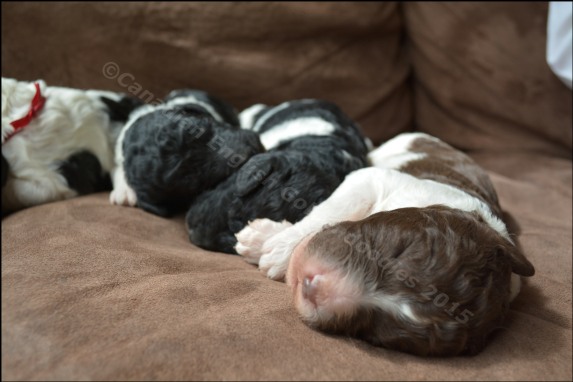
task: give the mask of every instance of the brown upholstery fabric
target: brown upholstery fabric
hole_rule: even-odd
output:
[[[100,70],[107,61],[116,61],[123,73],[131,73],[144,88],[160,96],[175,87],[192,86],[217,93],[241,108],[254,102],[276,102],[291,98],[324,96],[338,103],[365,126],[369,135],[378,140],[410,128],[410,84],[415,90],[415,125],[467,150],[490,173],[502,205],[537,273],[524,284],[506,322],[482,353],[474,357],[422,358],[371,346],[363,342],[313,331],[298,319],[285,284],[269,280],[241,258],[199,250],[188,242],[182,218],[163,219],[132,208],[112,206],[104,193],[33,207],[2,219],[2,380],[564,380],[572,380],[572,216],[571,107],[571,92],[543,66],[545,3],[405,3],[402,8],[393,3],[168,3],[77,4],[2,3],[2,75],[22,79],[45,78],[49,84],[124,90],[116,80],[105,79]],[[405,82],[410,59],[415,71],[411,83]],[[411,49],[411,58],[403,54],[405,45]],[[400,22],[403,11],[408,24]]]
[[[437,136],[463,149],[470,150],[518,151],[529,150],[571,158],[572,142],[572,92],[554,75],[545,60],[547,16],[547,2],[406,2],[404,8],[415,78],[415,123],[418,129]]]
[[[334,379],[339,380],[566,380],[571,378],[571,188],[572,174],[570,161],[539,156],[529,157],[489,154],[475,159],[489,169],[503,207],[519,225],[521,243],[538,273],[525,284],[513,305],[506,325],[479,356],[444,359],[427,359],[373,347],[357,340],[326,335],[309,329],[298,319],[285,284],[269,280],[239,257],[201,251],[189,244],[181,218],[165,220],[136,209],[109,206],[106,193],[28,209],[5,218],[2,224],[2,377],[6,380],[86,379],[101,380],[197,379],[300,380]]]
[[[276,104],[290,99],[307,98],[321,98],[335,102],[362,126],[375,143],[411,128],[411,96],[406,81],[410,69],[403,40],[403,24],[401,14],[395,2],[382,3],[212,2],[206,2],[40,3],[6,3],[2,2],[2,76],[25,80],[42,78],[50,85],[116,90],[133,94],[147,101],[156,101],[172,89],[188,87],[206,90],[227,100],[240,110],[255,103]],[[119,71],[109,78],[104,75],[103,68],[108,61],[117,64]]]

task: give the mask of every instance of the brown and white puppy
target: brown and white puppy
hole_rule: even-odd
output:
[[[329,199],[313,209],[309,215],[295,225],[262,219],[253,221],[237,235],[236,251],[275,280],[285,277],[293,292],[295,306],[305,322],[314,328],[363,338],[373,344],[421,355],[443,355],[474,354],[482,350],[489,335],[501,326],[511,301],[520,291],[520,276],[532,276],[535,270],[508,234],[496,193],[486,173],[467,156],[436,138],[420,133],[400,134],[369,154],[373,166],[350,173]]]

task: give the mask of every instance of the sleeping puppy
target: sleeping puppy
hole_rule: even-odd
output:
[[[112,204],[137,206],[151,213],[164,217],[188,210],[191,201],[200,193],[215,186],[235,171],[250,157],[264,150],[256,133],[240,129],[236,113],[233,108],[217,98],[198,90],[177,90],[170,93],[161,105],[148,105],[134,111],[121,133],[116,146],[116,169],[113,176],[114,188],[109,198]]]
[[[305,322],[314,328],[359,337],[373,344],[421,355],[442,355],[475,354],[483,348],[488,335],[501,326],[509,305],[520,289],[520,276],[533,276],[534,268],[508,234],[496,193],[486,173],[468,157],[436,138],[420,133],[398,135],[368,155],[374,166],[353,172],[328,199],[295,225],[263,219],[252,222],[237,234],[237,251],[273,279],[285,278],[292,290],[295,306]]]
[[[235,254],[234,248],[236,241],[234,234],[241,230],[250,219],[265,218],[294,222],[299,221],[316,205],[328,198],[348,173],[367,165],[367,146],[358,126],[335,105],[327,101],[307,99],[286,102],[275,107],[256,105],[242,112],[240,116],[243,128],[258,133],[267,152],[253,156],[243,167],[211,191],[201,194],[193,203],[187,214],[186,220],[190,241],[203,249]]]
[[[66,199],[79,195],[111,189],[109,174],[114,164],[114,143],[130,112],[142,102],[122,94],[104,91],[71,89],[63,87],[47,86],[44,81],[26,82],[2,77],[2,147],[3,163],[2,212],[9,212],[44,203]]]

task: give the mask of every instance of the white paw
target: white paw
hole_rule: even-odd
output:
[[[124,184],[120,186],[116,186],[110,194],[110,203],[115,205],[134,206],[137,204],[137,197],[134,191],[128,186]]]
[[[264,243],[261,250],[262,254],[259,260],[259,269],[269,277],[274,280],[280,280],[284,279],[292,253],[296,247],[304,237],[299,231],[296,225],[273,236]]]
[[[259,269],[266,274],[268,278],[278,281],[284,279],[292,252],[294,248],[291,244],[285,244],[287,243],[274,246],[270,252],[265,253],[260,257],[259,264]]]
[[[252,264],[258,264],[260,256],[263,254],[262,249],[264,243],[273,236],[292,226],[293,225],[285,220],[281,222],[276,222],[269,219],[257,219],[251,222],[239,232],[235,236],[238,242],[235,247],[238,254],[244,257],[246,261]]]

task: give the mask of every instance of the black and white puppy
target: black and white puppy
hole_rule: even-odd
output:
[[[507,230],[495,190],[486,172],[469,157],[438,139],[423,133],[406,133],[393,138],[369,154],[373,166],[358,170],[349,175],[330,197],[297,224],[265,219],[255,220],[237,234],[237,251],[273,279],[285,279],[293,292],[294,305],[304,321],[312,327],[330,332],[359,337],[373,344],[421,355],[442,355],[475,354],[483,349],[490,334],[502,326],[510,303],[519,294],[522,276],[530,277],[536,271]]]
[[[135,111],[122,130],[116,146],[116,170],[113,176],[114,188],[110,196],[111,204],[137,206],[151,213],[161,216],[170,216],[179,212],[185,212],[195,197],[205,190],[209,190],[228,177],[252,156],[264,150],[256,133],[240,129],[237,115],[233,108],[223,101],[203,91],[195,90],[177,90],[171,92],[160,105],[147,105]]]
[[[120,93],[95,90],[86,90],[49,86],[42,80],[32,82],[20,81],[9,78],[2,78],[2,149],[3,163],[2,212],[11,212],[27,207],[90,193],[111,189],[109,174],[114,165],[114,147],[115,141],[130,112],[142,102]]]
[[[249,221],[258,218],[267,218],[280,221],[285,220],[293,223],[299,221],[316,205],[327,199],[349,173],[367,165],[367,143],[358,126],[335,105],[323,100],[306,99],[282,103],[274,108],[256,104],[242,112],[240,116],[243,128],[258,133],[267,152],[253,156],[245,165],[214,189],[199,196],[193,203],[187,214],[186,222],[191,242],[204,249],[236,254],[234,248],[236,241],[234,234],[241,230]]]

